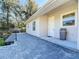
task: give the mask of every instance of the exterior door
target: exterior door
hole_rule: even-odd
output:
[[[54,37],[54,25],[55,27],[54,22],[54,16],[52,16],[48,18],[48,36],[50,36]]]

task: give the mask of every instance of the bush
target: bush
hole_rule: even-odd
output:
[[[5,41],[4,38],[0,38],[0,46],[4,46],[5,45]]]
[[[26,32],[26,30],[24,29],[19,30],[22,32]]]
[[[8,35],[11,35],[11,32],[6,32],[8,31],[4,32],[0,32],[0,38],[2,38],[6,39],[10,36]]]

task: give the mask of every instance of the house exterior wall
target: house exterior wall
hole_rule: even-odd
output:
[[[48,13],[49,16],[54,16],[54,21],[55,19],[54,24],[55,22],[54,27],[54,37],[56,38],[60,38],[60,29],[62,28],[66,28],[68,32],[68,34],[67,39],[71,41],[77,41],[77,22],[76,24],[77,20],[77,17],[76,18],[75,16],[75,21],[76,21],[74,26],[63,26],[62,23],[63,20],[62,20],[61,16],[66,13],[75,12],[76,13],[76,17],[77,15],[77,2],[76,1],[72,1],[74,2],[70,2],[65,4],[64,5],[57,8],[53,10]],[[53,26],[53,25],[52,24],[52,26]],[[53,34],[52,33],[52,35],[53,35]]]
[[[26,25],[26,31],[27,33],[32,35],[40,37],[38,36],[40,36],[39,33],[40,33],[39,30],[39,21],[40,21],[38,17],[37,19],[36,19],[32,21],[27,24]],[[35,27],[36,28],[34,32],[33,29],[33,22],[36,22]]]
[[[48,36],[48,19],[47,15],[42,15],[44,16],[40,16],[40,23],[39,27],[41,28],[39,28],[40,34],[41,37],[46,36]]]
[[[40,17],[35,19],[35,20],[33,20],[30,23],[28,23],[26,29],[27,29],[27,33],[31,34],[36,36],[39,36],[42,37],[42,36],[49,36],[48,32],[49,33],[49,28],[52,30],[53,30],[54,33],[51,34],[51,37],[53,35],[53,37],[55,37],[55,38],[60,38],[60,30],[61,28],[66,28],[68,33],[68,35],[67,35],[67,40],[69,40],[69,41],[77,41],[77,17],[75,17],[75,25],[72,26],[63,26],[62,23],[64,21],[62,20],[62,15],[67,14],[67,13],[72,13],[72,12],[75,12],[76,14],[75,16],[77,16],[77,7],[79,7],[77,6],[77,1],[68,2],[57,8],[55,8],[54,10],[52,10],[46,14],[41,16]],[[54,16],[54,19],[53,20],[54,20],[54,25],[52,25],[49,27],[49,18],[50,18],[50,16]],[[35,21],[36,21],[36,30],[34,31],[32,30],[32,27],[33,26],[32,23]],[[54,26],[54,28],[53,29],[51,29],[52,28],[52,26]],[[50,22],[53,23],[52,20]],[[29,26],[28,25],[29,25]],[[29,27],[29,28],[28,28]],[[73,36],[73,37],[72,37]]]
[[[50,15],[52,16],[48,16],[48,36],[53,37],[54,37],[54,30],[55,24],[54,20],[55,22],[54,16]]]
[[[29,34],[40,37],[49,35],[47,34],[48,32],[48,20],[46,15],[43,16],[40,16],[40,17],[28,23],[26,26],[26,32]],[[36,29],[35,31],[33,31],[33,23],[35,20],[36,24],[35,28],[36,26]]]

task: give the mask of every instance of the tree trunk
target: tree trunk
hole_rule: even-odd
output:
[[[6,18],[7,23],[7,27],[9,30],[9,6],[7,6],[7,20]]]

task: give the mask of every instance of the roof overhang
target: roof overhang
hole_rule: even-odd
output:
[[[47,3],[35,13],[26,21],[26,25],[28,23],[34,19],[45,14],[54,9],[64,4],[65,3],[70,2],[68,1],[73,1],[71,0],[51,0]]]

